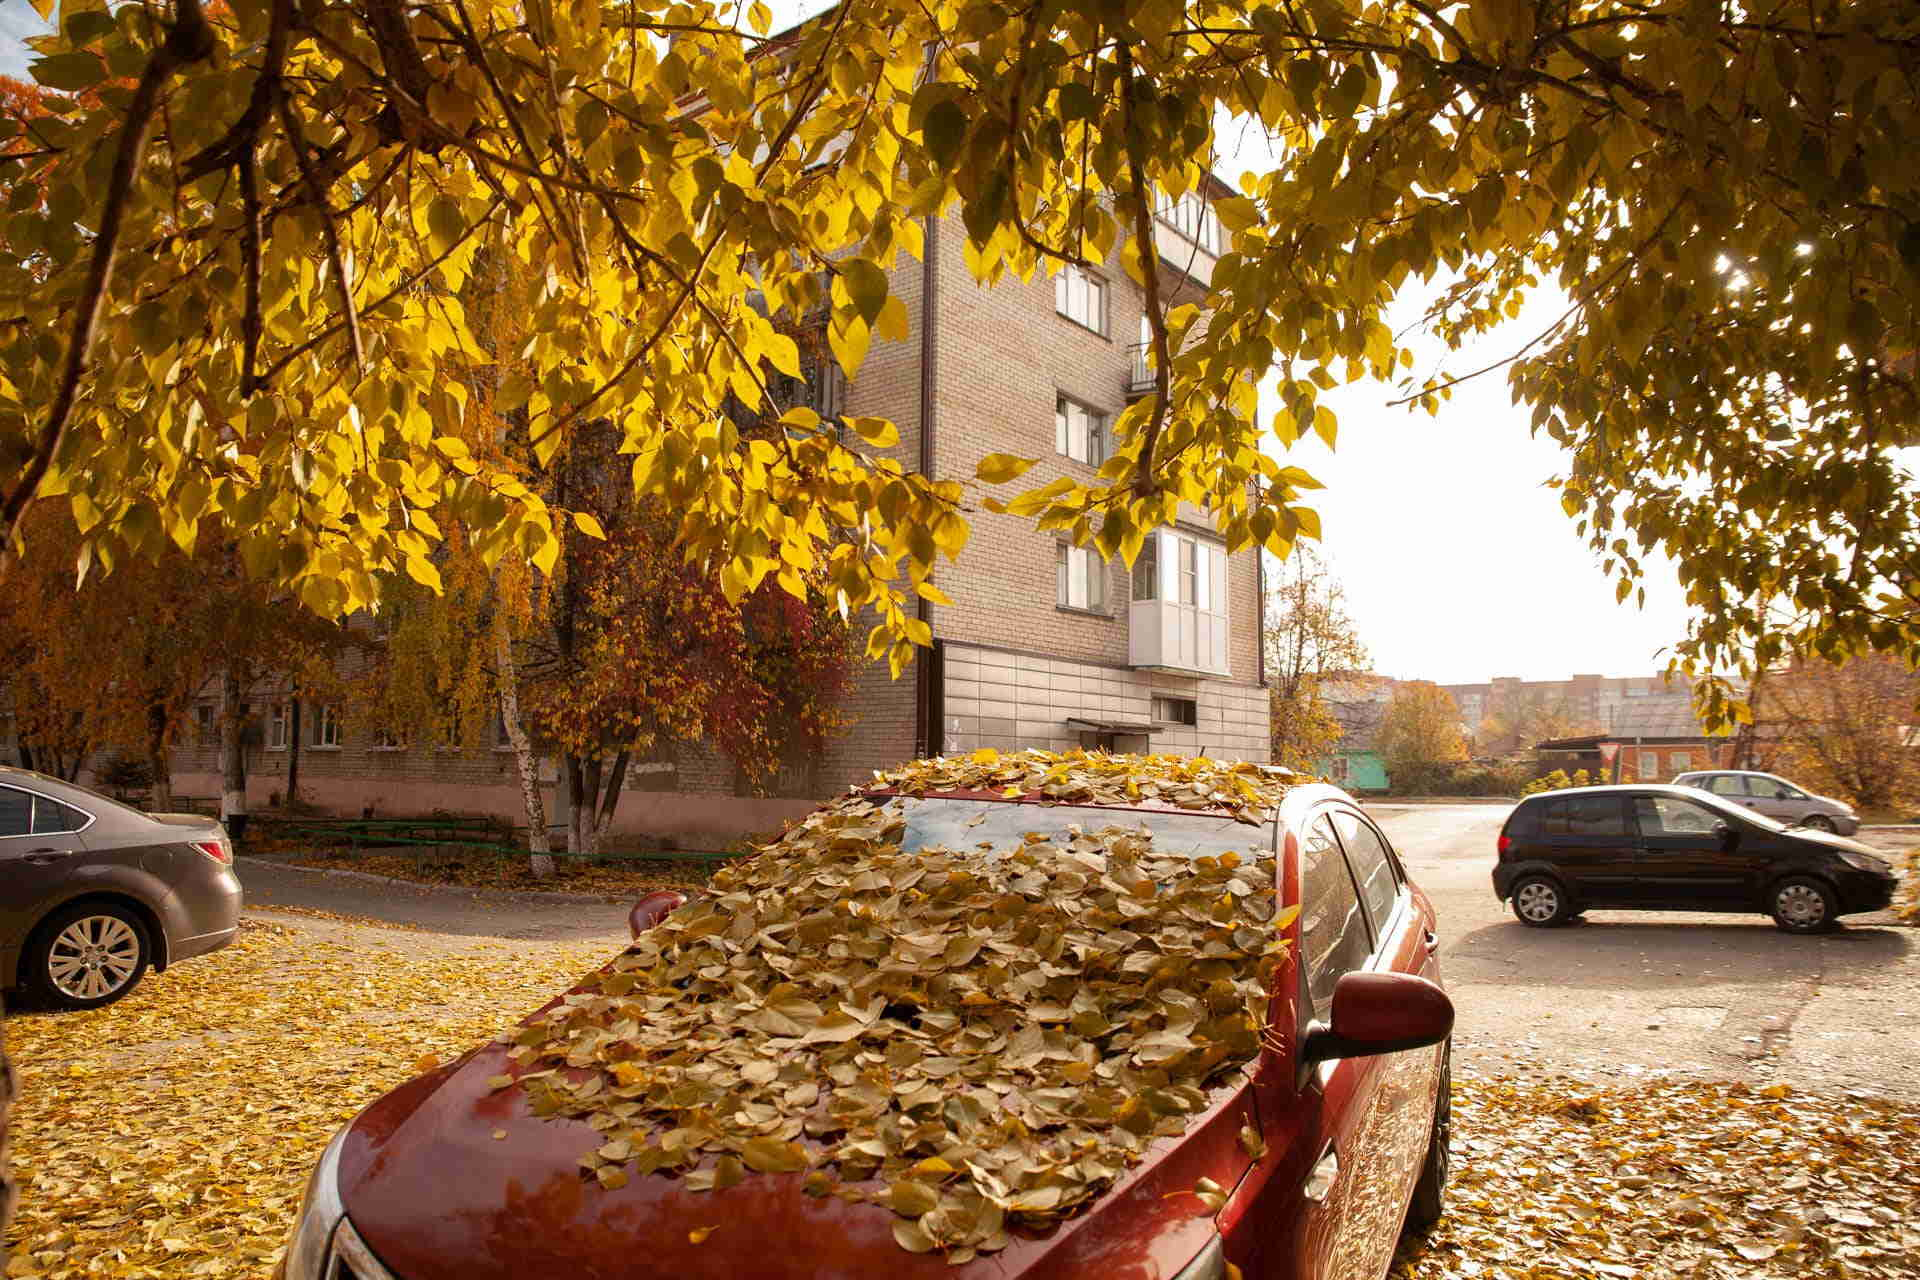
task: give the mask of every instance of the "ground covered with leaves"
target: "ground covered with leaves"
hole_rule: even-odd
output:
[[[1701,1278],[1920,1276],[1920,1108],[1856,1096],[1815,1096],[1781,1084],[1757,1090],[1742,1084],[1667,1083],[1606,1090],[1572,1079],[1528,1080],[1457,1078],[1455,1083],[1453,1173],[1446,1217],[1425,1238],[1404,1242],[1393,1276],[1422,1280],[1473,1276],[1515,1280],[1550,1277]]]
[[[610,955],[607,947],[427,935],[304,919],[289,925],[251,923],[235,946],[151,978],[129,999],[98,1012],[9,1017],[8,1032],[24,1087],[15,1116],[15,1166],[24,1183],[11,1277],[266,1277],[286,1238],[306,1174],[334,1129],[380,1091],[499,1032]],[[1455,1083],[1455,1187],[1447,1218],[1428,1238],[1404,1246],[1394,1274],[1412,1280],[1568,1277],[1920,1277],[1920,1109],[1864,1100],[1688,1083],[1604,1090],[1578,1081],[1477,1078],[1463,1070]]]
[[[98,1011],[9,1014],[6,1032],[22,1085],[13,1120],[14,1168],[23,1185],[9,1277],[265,1277],[286,1241],[306,1175],[334,1130],[371,1099],[424,1067],[481,1043],[608,958],[606,946],[449,938],[317,921],[286,926],[248,920],[233,946],[149,978],[127,999]]]
[[[318,851],[287,858],[294,865],[318,869],[356,871],[431,885],[464,888],[568,892],[634,899],[659,889],[701,888],[720,861],[558,858],[553,876],[535,876],[527,856],[501,857],[482,854],[450,855],[337,851]]]

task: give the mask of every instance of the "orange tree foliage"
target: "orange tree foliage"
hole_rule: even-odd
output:
[[[666,742],[712,741],[755,786],[767,782],[790,750],[816,750],[840,720],[832,705],[844,688],[851,653],[847,628],[814,600],[800,601],[769,580],[732,604],[714,575],[693,564],[673,545],[673,524],[656,503],[603,507],[605,539],[570,533],[560,575],[546,597],[545,625],[528,637],[522,673],[528,727],[535,737],[568,758],[569,765],[646,754]]]
[[[0,598],[0,669],[4,669],[23,753],[35,767],[71,778],[102,748],[118,748],[145,760],[154,775],[154,808],[169,804],[168,756],[208,682],[230,666],[246,680],[267,674],[305,672],[345,646],[344,630],[289,601],[284,593],[243,572],[220,526],[208,526],[191,554],[170,544],[156,559],[130,558],[110,578],[93,571],[66,511],[48,505],[31,514],[32,533],[46,553],[23,562]]]

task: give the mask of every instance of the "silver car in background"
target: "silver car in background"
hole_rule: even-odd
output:
[[[22,988],[38,1002],[79,1010],[108,1004],[132,990],[149,967],[156,969],[225,946],[236,936],[243,897],[226,832],[216,820],[194,814],[145,814],[92,791],[37,772],[0,765],[0,986]]]
[[[1811,793],[1775,775],[1763,772],[1722,770],[1685,773],[1674,778],[1674,784],[1693,787],[1745,806],[1787,825],[1851,836],[1859,830],[1860,820],[1851,807],[1841,801]]]

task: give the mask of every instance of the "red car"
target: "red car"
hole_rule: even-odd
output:
[[[621,1277],[1087,1278],[1383,1277],[1404,1224],[1438,1217],[1448,1168],[1450,1002],[1439,986],[1434,910],[1377,828],[1345,792],[1267,767],[1027,752],[970,774],[889,774],[879,790],[828,805],[751,864],[762,879],[791,875],[796,895],[846,880],[847,909],[768,925],[766,900],[722,889],[705,903],[655,894],[634,910],[635,949],[504,1037],[378,1098],[332,1140],[314,1173],[280,1275],[283,1280],[613,1280]],[[1148,1065],[1141,1039],[1115,1058],[1074,1038],[1111,1032],[1088,1007],[1036,1009],[1016,1028],[969,974],[1040,991],[1073,955],[977,968],[972,952],[1001,938],[982,922],[1081,909],[1059,884],[1137,917],[1181,902],[1198,966],[1230,936],[1273,957],[1259,974],[1216,972],[1210,991],[1252,990],[1240,1062],[1195,1030],[1207,1087],[1191,1088]],[[967,1119],[961,1076],[880,1086],[870,1154],[929,1182],[892,1189],[842,1150],[837,1182],[821,1172],[822,1151],[872,1081],[920,1057],[929,1035],[963,1036],[991,1011],[1001,1018],[991,1055],[941,1058],[939,1071],[989,1071],[1052,1051],[1077,1089],[996,1086],[1013,1116],[995,1119],[1019,1169],[1023,1141],[1081,1181],[1070,1194],[1010,1190],[938,1129]],[[967,995],[946,1012],[891,995],[865,1048],[857,1026],[812,1031],[751,1062],[744,1083],[689,1095],[743,1043],[725,1029],[780,1021],[757,1007],[833,968],[856,995],[910,942],[936,958],[898,981]],[[1048,1104],[1082,1116],[1119,1072],[1133,1089],[1154,1078],[1186,1113],[1133,1124],[1138,1144],[1108,1166],[1072,1163],[1094,1140],[1063,1153],[1025,1107]],[[605,1140],[640,1103],[587,1114],[617,1087],[644,1098],[656,1059],[621,1044],[648,1036],[645,1017],[604,1030],[575,1014],[643,993],[661,1024],[694,1027],[698,1050],[674,1054],[673,1121],[638,1115],[627,1139]],[[805,1109],[780,1132],[803,1140],[736,1143],[750,1168],[686,1156],[666,1172],[630,1163],[654,1133],[662,1149],[713,1136],[714,1112],[780,1125],[779,1109],[741,1100],[761,1085]],[[749,990],[695,953],[721,938],[736,953],[761,949],[796,982]],[[956,911],[935,908],[966,866],[1002,868],[1027,895],[982,891]],[[1267,876],[1258,892],[1280,937],[1268,942],[1228,917]],[[1150,953],[1129,988],[1182,1008],[1195,998],[1160,984]],[[990,1223],[927,1208],[934,1193],[991,1214]],[[1137,945],[1163,922],[1098,934]],[[1092,968],[1053,990],[1108,989]],[[858,940],[871,935],[900,944],[865,961]],[[1190,865],[1209,897],[1175,894]]]

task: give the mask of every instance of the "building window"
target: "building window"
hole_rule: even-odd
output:
[[[1061,544],[1057,548],[1057,603],[1063,607],[1099,612],[1104,611],[1106,602],[1106,563],[1092,549]]]
[[[311,746],[318,749],[337,749],[340,745],[340,728],[338,708],[332,705],[324,704],[313,709]]]
[[[271,750],[285,750],[288,746],[289,709],[286,703],[273,703],[271,709],[268,730],[267,748]]]
[[[195,708],[197,745],[202,747],[218,745],[218,736],[215,725],[214,707],[210,704],[201,704]]]
[[[1637,768],[1639,781],[1651,781],[1657,779],[1660,775],[1658,753],[1650,751],[1643,751],[1638,754]]]
[[[1214,587],[1216,572],[1224,558],[1224,549],[1209,541],[1167,531],[1160,531],[1148,537],[1134,566],[1133,595],[1136,600],[1156,600],[1187,605],[1207,612],[1224,612],[1224,601],[1216,601]]]
[[[375,729],[374,734],[373,749],[381,751],[396,751],[405,749],[407,744],[391,729],[383,726]]]
[[[1670,758],[1672,769],[1676,774],[1691,770],[1691,752],[1680,751],[1672,753]]]
[[[1197,699],[1163,696],[1154,696],[1151,701],[1152,719],[1156,722],[1191,726],[1197,724]]]
[[[1076,266],[1071,265],[1062,269],[1055,277],[1057,313],[1103,336],[1107,331],[1107,286],[1103,280]]]
[[[1107,416],[1064,395],[1058,395],[1056,401],[1056,452],[1082,462],[1097,466],[1108,458]]]
[[[1223,238],[1217,216],[1208,201],[1197,192],[1190,192],[1174,200],[1170,200],[1162,206],[1157,215],[1161,221],[1204,251],[1217,256],[1220,252]]]

